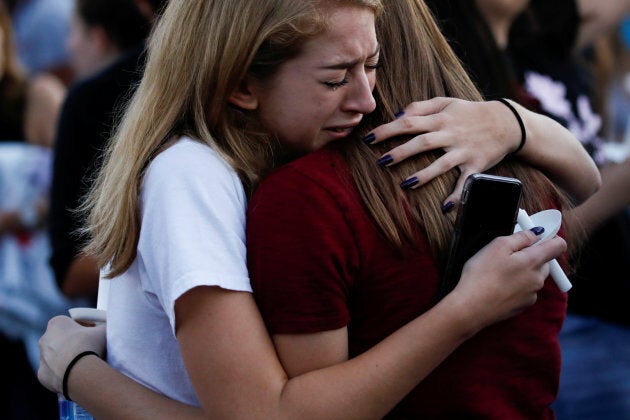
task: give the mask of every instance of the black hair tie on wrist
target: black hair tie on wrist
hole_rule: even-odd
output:
[[[62,389],[63,395],[67,401],[72,401],[68,394],[68,383],[69,375],[72,369],[77,362],[82,358],[89,355],[94,355],[100,358],[100,357],[96,352],[92,351],[85,351],[80,353],[72,359],[72,360],[68,365],[65,370],[62,382]]]
[[[502,103],[510,109],[516,118],[520,128],[521,132],[521,138],[519,146],[514,151],[510,153],[511,156],[519,152],[524,146],[526,142],[526,132],[524,124],[518,112],[510,102],[503,98],[499,98],[495,100]]]

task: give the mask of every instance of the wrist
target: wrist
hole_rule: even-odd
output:
[[[516,120],[518,127],[520,131],[520,137],[519,142],[515,149],[508,153],[508,155],[514,155],[518,153],[522,150],[526,143],[527,138],[527,134],[525,125],[521,116],[514,105],[506,99],[502,98],[499,98],[495,100],[501,103],[510,110]]]
[[[101,358],[96,352],[92,351],[84,351],[75,356],[70,362],[67,366],[64,373],[62,381],[62,394],[68,401],[72,401],[69,395],[68,387],[69,379],[74,367],[82,360],[89,356],[95,356]]]
[[[448,294],[440,301],[439,305],[443,305],[455,322],[454,328],[456,328],[462,339],[466,340],[478,333],[485,326],[480,322],[478,313],[474,310],[470,296],[466,296],[466,293],[461,293],[457,287]]]

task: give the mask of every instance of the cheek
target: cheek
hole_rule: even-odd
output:
[[[376,77],[377,79],[376,71],[373,71],[368,74],[368,80],[373,97],[374,95],[374,91],[376,83]]]

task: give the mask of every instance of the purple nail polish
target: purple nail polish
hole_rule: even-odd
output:
[[[404,111],[401,111],[395,114],[395,118],[397,119],[401,117],[405,114]]]
[[[450,201],[441,206],[441,210],[443,214],[445,214],[449,212],[455,207],[455,203],[452,201]]]
[[[404,189],[409,189],[413,187],[419,183],[419,179],[418,178],[414,176],[414,177],[408,179],[404,181],[400,184],[400,187]]]
[[[388,155],[386,155],[378,159],[376,163],[381,166],[386,166],[392,163],[393,161],[393,160],[392,156]]]
[[[371,133],[367,135],[363,138],[363,140],[365,144],[369,144],[373,143],[375,139],[375,134],[373,133]]]
[[[539,236],[540,235],[545,231],[544,227],[540,226],[536,226],[530,229],[535,235]]]

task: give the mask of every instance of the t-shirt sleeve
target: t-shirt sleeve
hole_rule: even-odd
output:
[[[270,333],[310,333],[341,328],[349,323],[348,299],[352,280],[359,264],[353,235],[343,208],[335,198],[331,190],[321,186],[297,171],[285,168],[263,182],[250,203],[247,225],[248,262],[255,297]]]
[[[144,179],[142,190],[142,222],[138,248],[139,265],[147,274],[141,276],[144,290],[155,295],[166,312],[174,328],[174,304],[176,299],[196,286],[218,286],[225,289],[251,292],[246,264],[245,237],[245,216],[246,200],[242,185],[236,175],[227,164],[206,146],[189,141],[183,144],[177,144],[159,155],[151,164]]]

